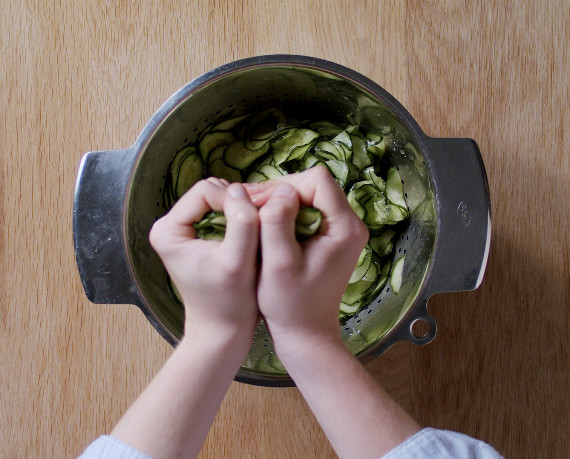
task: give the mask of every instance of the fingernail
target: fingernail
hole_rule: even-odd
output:
[[[282,197],[294,195],[293,194],[294,192],[293,187],[289,186],[291,185],[282,184],[278,186],[277,187],[272,195],[277,196],[284,196]]]
[[[233,198],[236,198],[241,199],[246,197],[246,193],[244,189],[241,185],[237,184],[235,185],[229,186],[227,189],[228,194]]]

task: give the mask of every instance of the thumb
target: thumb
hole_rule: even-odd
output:
[[[299,209],[299,198],[294,188],[290,185],[285,183],[277,186],[267,201],[259,211],[259,217],[261,225],[261,240],[262,262],[263,268],[272,269],[276,267],[293,267],[301,258],[301,247],[295,237],[295,222]]]
[[[226,218],[226,230],[222,245],[225,246],[224,250],[227,256],[241,261],[246,265],[254,261],[257,255],[258,243],[259,225],[257,208],[252,203],[242,185],[238,183],[232,183],[227,189],[224,197],[223,208],[224,214]]]

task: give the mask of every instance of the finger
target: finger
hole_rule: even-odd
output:
[[[222,211],[225,189],[205,180],[200,180],[181,197],[166,216],[162,218],[161,226],[164,225],[164,230],[169,232],[170,236],[176,238],[196,238],[196,232],[192,225],[201,220],[206,213],[212,210]]]
[[[364,232],[364,226],[351,208],[344,192],[325,167],[318,166],[300,173],[290,174],[271,181],[261,182],[247,188],[253,203],[257,206],[262,206],[270,199],[276,188],[281,183],[289,183],[295,188],[302,205],[318,208],[324,217],[319,233],[331,236],[338,236],[350,231]]]
[[[227,180],[216,177],[207,177],[206,181],[214,185],[224,189],[230,184]]]
[[[222,243],[224,250],[228,257],[231,257],[241,263],[248,264],[254,261],[257,255],[259,226],[257,209],[250,200],[242,184],[234,183],[227,188],[224,199],[223,208],[226,219],[226,229],[225,236]]]
[[[301,260],[301,248],[295,237],[295,220],[299,210],[299,198],[294,188],[288,184],[281,184],[274,189],[271,196],[260,210],[259,215],[261,231],[261,238],[262,264],[264,268],[273,269],[277,268],[290,269]]]

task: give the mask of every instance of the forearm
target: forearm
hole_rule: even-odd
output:
[[[191,335],[187,331],[187,335],[180,343],[167,362],[145,390],[125,414],[110,434],[156,459],[176,457],[196,457],[208,432],[222,400],[248,350],[251,343],[251,336],[246,332],[235,330],[213,333],[206,330],[197,330]]]
[[[386,453],[419,430],[418,425],[375,381],[360,362],[349,352],[340,338],[327,342],[313,343],[307,342],[308,347],[302,350],[298,339],[293,349],[291,345],[277,346],[278,355],[321,425],[330,442],[340,458],[376,458]],[[290,336],[287,342],[291,343]]]

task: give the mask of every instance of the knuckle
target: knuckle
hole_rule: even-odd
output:
[[[259,210],[259,219],[264,223],[279,223],[285,220],[289,217],[290,211],[289,207],[283,202],[272,202],[271,204],[267,204]]]
[[[370,236],[368,227],[366,225],[359,217],[354,218],[353,228],[352,232],[357,241],[363,246],[368,242]]]
[[[165,221],[163,217],[154,223],[151,228],[149,234],[149,241],[151,246],[155,251],[160,252],[164,251],[165,242]]]
[[[334,180],[328,168],[322,165],[318,165],[307,170],[307,175],[306,179],[318,183],[320,182]]]
[[[208,189],[215,185],[211,183],[206,179],[201,179],[193,185],[190,189],[194,192],[203,193]]]
[[[256,209],[252,206],[242,206],[238,209],[232,209],[232,211],[228,212],[228,222],[234,221],[241,226],[252,227],[257,226],[258,222],[258,213]]]
[[[332,178],[332,177],[329,171],[325,166],[321,165],[315,167],[310,169],[310,170],[315,178],[324,180],[327,179]]]
[[[364,247],[369,239],[369,232],[368,228],[364,222],[354,214],[345,220],[344,225],[344,229],[342,232],[342,238],[344,243],[352,245],[356,245],[360,247]]]
[[[271,224],[284,222],[293,218],[294,210],[293,206],[290,203],[283,200],[273,201],[262,207],[259,212],[259,218],[262,223],[267,223]]]

